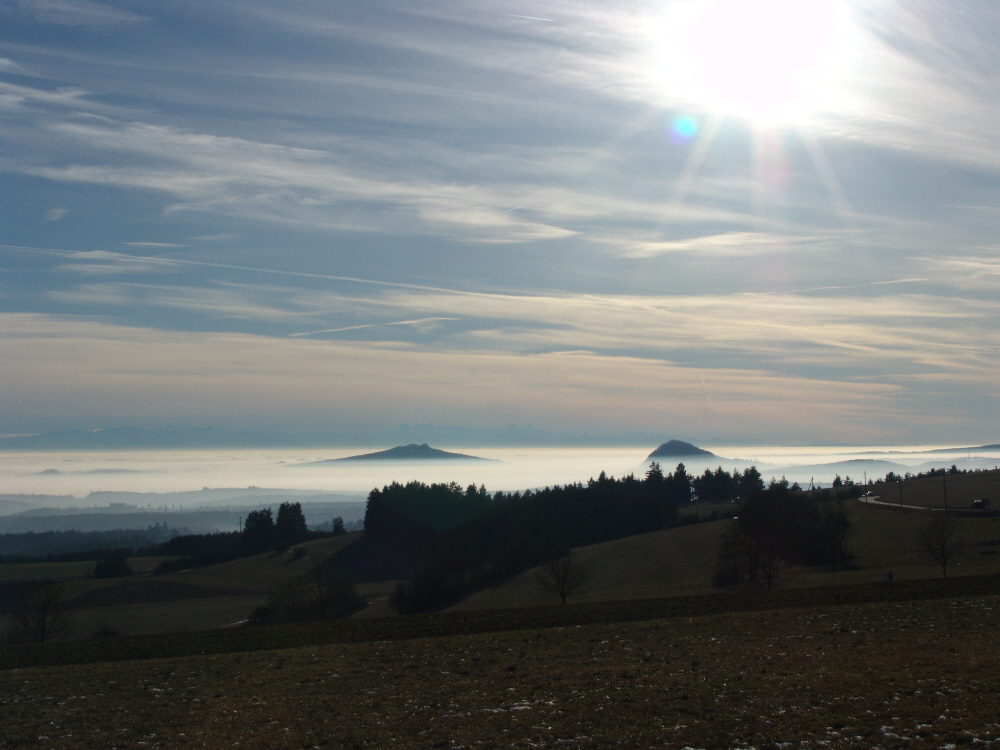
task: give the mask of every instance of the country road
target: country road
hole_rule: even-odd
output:
[[[880,496],[873,496],[858,498],[867,504],[871,504],[897,508],[921,510],[939,510],[936,508],[930,508],[923,506],[919,506],[904,504],[887,502],[880,499]]]
[[[932,507],[903,504],[896,502],[887,502],[880,499],[880,496],[858,498],[864,503],[898,509],[910,509],[924,511],[945,511],[949,513],[957,513],[965,517],[988,516],[993,516],[1000,515],[1000,511],[986,508],[978,509],[965,506],[955,505],[951,505],[947,507]]]

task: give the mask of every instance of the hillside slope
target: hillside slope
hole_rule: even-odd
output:
[[[711,586],[718,553],[719,536],[729,522],[724,520],[652,532],[574,550],[574,555],[591,568],[591,581],[571,600],[578,602],[663,597],[726,591]],[[846,506],[856,531],[849,544],[855,556],[848,569],[833,571],[821,568],[792,567],[775,579],[776,588],[795,588],[876,581],[890,569],[898,580],[939,577],[942,570],[917,547],[916,532],[930,517],[927,512],[864,505],[861,501],[849,501]],[[954,519],[967,546],[950,570],[956,575],[974,575],[1000,572],[1000,519],[993,517],[959,517]],[[552,595],[543,593],[536,584],[534,569],[502,584],[476,593],[449,609],[455,610],[486,609],[552,604]]]

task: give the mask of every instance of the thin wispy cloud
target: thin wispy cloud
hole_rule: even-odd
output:
[[[638,243],[626,249],[623,255],[634,258],[647,258],[670,253],[694,253],[711,256],[757,255],[764,253],[781,252],[804,249],[824,239],[819,237],[799,237],[751,232],[729,232],[729,233],[696,237],[683,240]]]
[[[17,5],[20,12],[42,23],[71,26],[102,27],[113,25],[134,23],[145,20],[143,16],[108,5],[87,0],[21,0]],[[9,10],[6,15],[12,15]]]
[[[306,332],[288,334],[292,338],[303,337],[363,330],[381,326],[407,326],[420,328],[424,331],[432,330],[435,326],[431,325],[439,322],[460,320],[459,318],[439,317],[429,317],[420,319],[372,323]]]
[[[556,0],[541,6],[455,0],[343,4],[274,2],[124,5],[96,0],[27,0],[0,6],[0,179],[6,197],[2,263],[4,383],[35,395],[8,413],[0,432],[26,432],[71,413],[76,424],[189,412],[185,419],[223,425],[237,419],[297,429],[310,420],[439,422],[485,426],[514,421],[546,428],[603,420],[616,431],[677,425],[686,435],[751,439],[760,432],[862,441],[885,435],[995,440],[1000,276],[995,256],[1000,152],[994,132],[1000,111],[1000,10],[973,3],[844,1],[833,28],[844,56],[788,109],[746,100],[748,90],[766,97],[822,42],[793,34],[768,40],[768,24],[751,24],[761,55],[734,60],[719,39],[730,33],[703,0],[618,5]],[[769,55],[777,61],[774,76],[754,75]],[[703,414],[707,396],[715,409],[710,429]]]
[[[4,356],[6,382],[28,396],[49,389],[59,389],[54,405],[72,415],[80,414],[80,404],[97,402],[106,412],[124,420],[138,413],[160,415],[172,410],[184,417],[225,412],[249,396],[254,399],[261,414],[290,413],[310,424],[323,424],[332,419],[363,419],[376,424],[393,424],[400,411],[425,419],[476,421],[501,408],[512,421],[539,420],[583,429],[584,425],[633,423],[655,429],[659,420],[701,414],[704,386],[694,371],[664,362],[572,352],[525,356],[500,353],[431,352],[406,346],[261,337],[244,334],[197,334],[110,327],[105,324],[27,317],[5,318],[0,346]],[[842,406],[848,402],[867,409],[873,420],[892,412],[891,389],[878,385],[770,376],[751,370],[734,368],[703,376],[734,425],[747,426],[768,416],[766,432],[795,430],[796,412],[808,403],[814,414],[830,420],[832,432],[846,429],[838,424],[852,421]],[[58,369],[34,381],[22,357],[32,345],[35,359],[73,363],[76,378]],[[183,405],[173,403],[185,381],[194,378],[202,385]],[[121,351],[131,349],[128,380],[121,377]],[[114,397],[107,389],[116,383]]]
[[[124,245],[131,247],[165,248],[174,248],[185,247],[186,245],[176,243],[158,242],[125,242]]]

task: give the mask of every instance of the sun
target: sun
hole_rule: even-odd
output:
[[[855,55],[857,33],[844,0],[688,0],[669,4],[652,32],[651,42],[658,62],[656,76],[670,98],[714,114],[739,117],[756,122],[798,124],[820,112],[838,108]]]

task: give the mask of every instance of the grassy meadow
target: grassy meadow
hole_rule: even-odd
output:
[[[975,499],[990,498],[994,506],[993,510],[1000,510],[1000,471],[993,470],[941,477],[925,477],[907,480],[900,485],[895,483],[873,485],[874,491],[881,496],[881,500],[892,503],[899,503],[901,498],[904,505],[939,508],[944,507],[946,499],[950,509],[967,509]]]
[[[658,531],[578,549],[574,554],[591,569],[591,580],[572,599],[580,602],[716,593],[711,581],[718,557],[719,537],[728,519]],[[930,516],[924,511],[883,507],[854,500],[845,503],[856,530],[849,543],[855,557],[844,570],[793,566],[774,580],[778,588],[797,588],[878,581],[890,569],[899,581],[940,577],[941,569],[919,548],[915,535]],[[968,546],[950,567],[952,576],[1000,573],[1000,517],[983,515],[953,519]],[[452,608],[456,610],[491,609],[552,603],[552,596],[541,591],[535,581],[535,571],[529,571],[505,583],[478,592]]]
[[[74,603],[72,637],[86,637],[99,630],[111,628],[125,635],[187,631],[224,627],[245,621],[253,610],[264,603],[270,590],[288,578],[304,573],[314,564],[355,539],[357,535],[312,541],[300,545],[306,555],[296,558],[293,549],[282,553],[267,553],[208,567],[159,576],[150,575],[163,558],[147,557],[129,558],[129,564],[136,575],[126,579],[92,579],[94,562],[0,564],[0,581],[53,579],[62,581],[66,598]],[[364,593],[382,594],[384,586],[364,588]],[[6,618],[0,613],[0,630],[6,626]]]
[[[93,562],[0,564],[0,582],[52,579],[63,581],[66,597],[75,603],[73,637],[86,637],[100,630],[112,629],[126,635],[189,631],[230,626],[245,620],[275,587],[359,539],[359,534],[310,541],[283,553],[266,553],[217,565],[158,576],[150,576],[161,558],[134,558],[129,561],[136,574],[128,579],[92,579]],[[727,519],[683,526],[579,548],[573,554],[590,568],[590,581],[570,598],[577,603],[713,594],[721,590],[712,587],[721,531],[731,522]],[[846,506],[856,531],[849,544],[855,556],[843,570],[793,566],[774,580],[778,589],[801,588],[877,581],[890,569],[898,581],[937,578],[941,570],[917,547],[916,532],[929,516],[925,511],[846,501]],[[968,546],[951,567],[952,575],[1000,574],[1000,514],[965,512],[954,517]],[[449,611],[476,611],[549,605],[555,600],[537,587],[534,571],[528,572],[476,593],[450,607]],[[1000,472],[980,472],[947,477],[950,505],[957,507],[981,496],[998,497]],[[353,617],[369,619],[394,615],[388,599],[396,581],[391,580],[359,585],[359,591],[371,604]],[[904,505],[935,506],[940,498],[941,477],[931,477],[904,482]],[[733,514],[735,505],[695,505],[683,512],[703,518]],[[0,629],[6,626],[5,616],[0,613]]]

